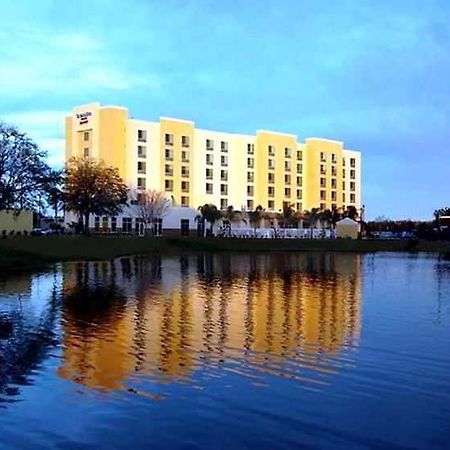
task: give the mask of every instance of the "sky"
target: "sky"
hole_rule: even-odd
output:
[[[225,0],[219,1],[93,0],[85,1],[20,0],[1,2],[0,23],[0,120],[16,125],[49,152],[49,163],[61,167],[64,156],[63,118],[74,106],[95,101],[128,107],[132,117],[147,120],[168,116],[194,120],[199,128],[251,134],[261,128],[296,134],[300,140],[314,136],[344,141],[345,148],[362,151],[362,194],[368,217],[431,219],[433,210],[450,204],[450,1],[320,0]]]

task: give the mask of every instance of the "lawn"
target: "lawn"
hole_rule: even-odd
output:
[[[160,252],[207,251],[316,251],[361,252],[390,251],[403,251],[450,252],[450,242],[436,241],[376,240],[320,240],[298,239],[240,239],[236,238],[214,239],[207,239],[172,237],[153,238],[149,237],[119,236],[22,236],[0,239],[0,270],[21,270],[57,261],[80,260],[103,260],[125,255],[140,254]]]

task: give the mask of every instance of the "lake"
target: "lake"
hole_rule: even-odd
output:
[[[112,261],[58,264],[45,271],[0,279],[0,449],[95,448],[207,449],[378,448],[448,449],[450,434],[450,257],[420,254],[271,253],[267,254],[220,253],[153,257],[124,257]]]

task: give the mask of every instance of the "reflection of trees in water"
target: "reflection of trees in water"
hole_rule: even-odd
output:
[[[0,312],[0,404],[14,401],[20,391],[19,387],[32,383],[32,375],[40,366],[43,361],[48,357],[50,350],[58,345],[59,339],[56,330],[56,326],[59,316],[59,298],[57,292],[58,285],[55,268],[52,293],[45,308],[38,316],[33,315],[30,311],[26,311],[22,306],[22,302],[29,302],[28,298],[22,299],[19,293],[13,310]],[[30,273],[29,278],[33,278]]]
[[[76,268],[65,278],[64,325],[64,362],[59,374],[93,387],[111,389],[119,388],[133,372],[170,379],[186,376],[197,368],[235,358],[242,359],[258,370],[262,370],[261,361],[267,361],[268,366],[282,364],[284,357],[310,359],[308,355],[337,354],[342,346],[351,344],[359,332],[359,257],[354,255],[306,254],[273,253],[257,255],[211,254],[162,258],[125,258],[105,264],[87,263]]]

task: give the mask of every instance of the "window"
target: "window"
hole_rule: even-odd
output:
[[[297,202],[296,205],[296,210],[298,211],[302,211],[302,204],[301,202]]]
[[[146,163],[144,162],[138,161],[137,166],[137,172],[140,174],[145,174],[146,172]]]
[[[138,130],[137,137],[139,142],[146,142],[147,140],[147,131],[145,130]]]
[[[346,161],[344,157],[342,159],[342,164],[345,168],[346,162]]]
[[[273,159],[268,159],[268,168],[270,169],[274,169],[275,167],[275,163]]]
[[[143,230],[143,223],[142,219],[138,218],[136,218],[135,221],[135,234],[139,235],[140,233],[141,235],[141,223],[142,225],[142,232]]]
[[[138,179],[137,177],[137,187],[140,189],[146,189],[146,179],[144,178],[139,177]]]
[[[228,181],[228,171],[226,170],[221,170],[221,180],[224,181]]]
[[[168,160],[173,160],[173,150],[171,149],[165,149],[165,159]]]
[[[173,176],[173,166],[168,164],[166,164],[165,167],[165,175],[168,176]]]
[[[247,144],[247,152],[249,155],[253,155],[254,153],[254,144],[249,144],[251,143]]]
[[[185,151],[183,151],[182,150],[181,155],[182,162],[189,162],[189,152]]]
[[[228,195],[228,185],[226,184],[221,184],[220,187],[220,191],[221,195]]]
[[[320,210],[322,211],[326,209],[326,204],[324,203],[320,203]]]
[[[268,148],[268,155],[270,156],[274,156],[275,154],[275,147],[271,145],[269,145]]]
[[[286,147],[285,150],[285,158],[291,158],[292,153],[291,149]]]
[[[346,186],[346,184],[344,180],[342,184],[342,188],[345,192]]]
[[[302,199],[302,193],[301,189],[297,189],[296,194],[297,199]]]
[[[189,234],[189,219],[181,219],[180,223],[180,227],[181,235],[184,236],[188,236]]]
[[[213,169],[209,168],[206,168],[206,179],[210,180],[213,179]]]
[[[326,173],[326,169],[325,165],[321,164],[320,167],[320,174],[325,175]]]
[[[190,139],[189,136],[183,136],[181,137],[182,147],[189,147],[190,143]]]
[[[284,164],[285,170],[286,171],[291,171],[291,161],[287,160],[286,160]]]
[[[296,178],[297,184],[298,186],[302,186],[302,177],[298,176]]]
[[[332,152],[331,158],[331,162],[334,164],[338,163],[337,162],[337,155],[333,153]]]
[[[345,205],[346,198],[345,193],[343,193],[342,196],[342,201]]]
[[[228,143],[224,141],[221,141],[221,151],[224,152],[228,152]]]
[[[213,150],[214,146],[214,141],[210,139],[206,139],[206,149],[209,150]]]
[[[332,191],[331,194],[331,199],[333,202],[337,201],[337,195],[336,191]]]
[[[354,179],[356,178],[355,175],[355,170],[351,169],[353,170],[350,170],[350,179]]]
[[[173,138],[173,134],[165,133],[165,144],[168,145],[173,145],[174,141]]]
[[[94,220],[94,228],[96,232],[99,232],[100,228],[100,217],[96,216]]]
[[[302,151],[298,150],[300,151],[297,151],[297,160],[302,160]]]
[[[89,131],[85,131],[83,134],[84,138],[84,141],[89,141],[90,135]]]
[[[350,196],[350,203],[355,203],[355,194],[351,193]]]
[[[248,185],[247,188],[247,195],[252,197],[253,195],[254,197],[254,186],[252,185]]]
[[[320,178],[320,186],[321,188],[325,188],[326,186],[326,178],[322,178],[324,177]]]
[[[273,172],[269,172],[268,175],[268,183],[274,183],[275,181],[275,174]]]
[[[213,194],[213,184],[211,183],[206,183],[205,188],[207,194]]]
[[[209,165],[213,165],[213,155],[211,154],[206,154],[206,164]]]
[[[254,183],[254,172],[249,171],[248,173],[247,171],[247,181],[252,183],[253,181]]]
[[[326,156],[324,152],[321,152],[320,155],[320,161],[322,162],[326,162]]]
[[[299,163],[297,165],[297,173],[302,173],[302,165],[303,164]]]
[[[337,187],[337,182],[336,178],[332,178],[331,181],[331,185],[332,189],[336,189]]]
[[[254,201],[252,199],[248,199],[247,202],[247,210],[253,210],[254,206]]]
[[[182,192],[189,192],[189,182],[187,181],[182,181],[181,184],[181,188]]]
[[[355,191],[355,182],[350,182],[350,191]]]
[[[356,162],[355,158],[350,158],[350,167],[355,168],[356,166]]]
[[[123,217],[122,220],[122,232],[127,233],[131,233],[132,229],[132,218],[130,217]]]
[[[343,178],[347,177],[346,176],[346,172],[345,169],[343,169],[342,174]]]
[[[284,178],[285,180],[285,184],[290,185],[291,183],[291,175],[287,174],[286,174]]]
[[[165,190],[168,191],[173,191],[173,180],[167,179],[165,181]]]
[[[221,158],[221,166],[226,166],[224,167],[228,166],[228,157],[224,155],[222,155]]]
[[[138,146],[138,157],[143,158],[147,157],[146,156],[146,147],[144,146]]]
[[[189,167],[187,166],[182,166],[181,169],[181,176],[184,177],[189,177]]]
[[[269,186],[268,189],[268,196],[273,197],[274,197],[275,193],[275,190],[274,186]]]
[[[184,207],[188,207],[189,205],[189,197],[187,196],[181,196],[181,206]]]
[[[84,157],[89,157],[89,147],[85,147],[87,148],[84,148]]]
[[[114,233],[117,231],[117,216],[116,218],[115,216],[111,218],[111,232]]]
[[[285,197],[290,197],[291,195],[291,189],[287,187],[286,189],[285,187]]]
[[[320,193],[320,200],[326,200],[326,192],[325,190],[321,190]]]
[[[248,159],[247,157],[247,167],[250,168],[254,168],[254,158],[249,157]]]
[[[228,206],[228,200],[225,198],[221,198],[220,201],[220,208],[223,210],[227,208]]]
[[[336,166],[332,166],[331,169],[331,175],[333,176],[337,176],[337,170]]]
[[[269,210],[273,210],[274,208],[274,202],[273,200],[269,200],[268,203],[268,208]]]

